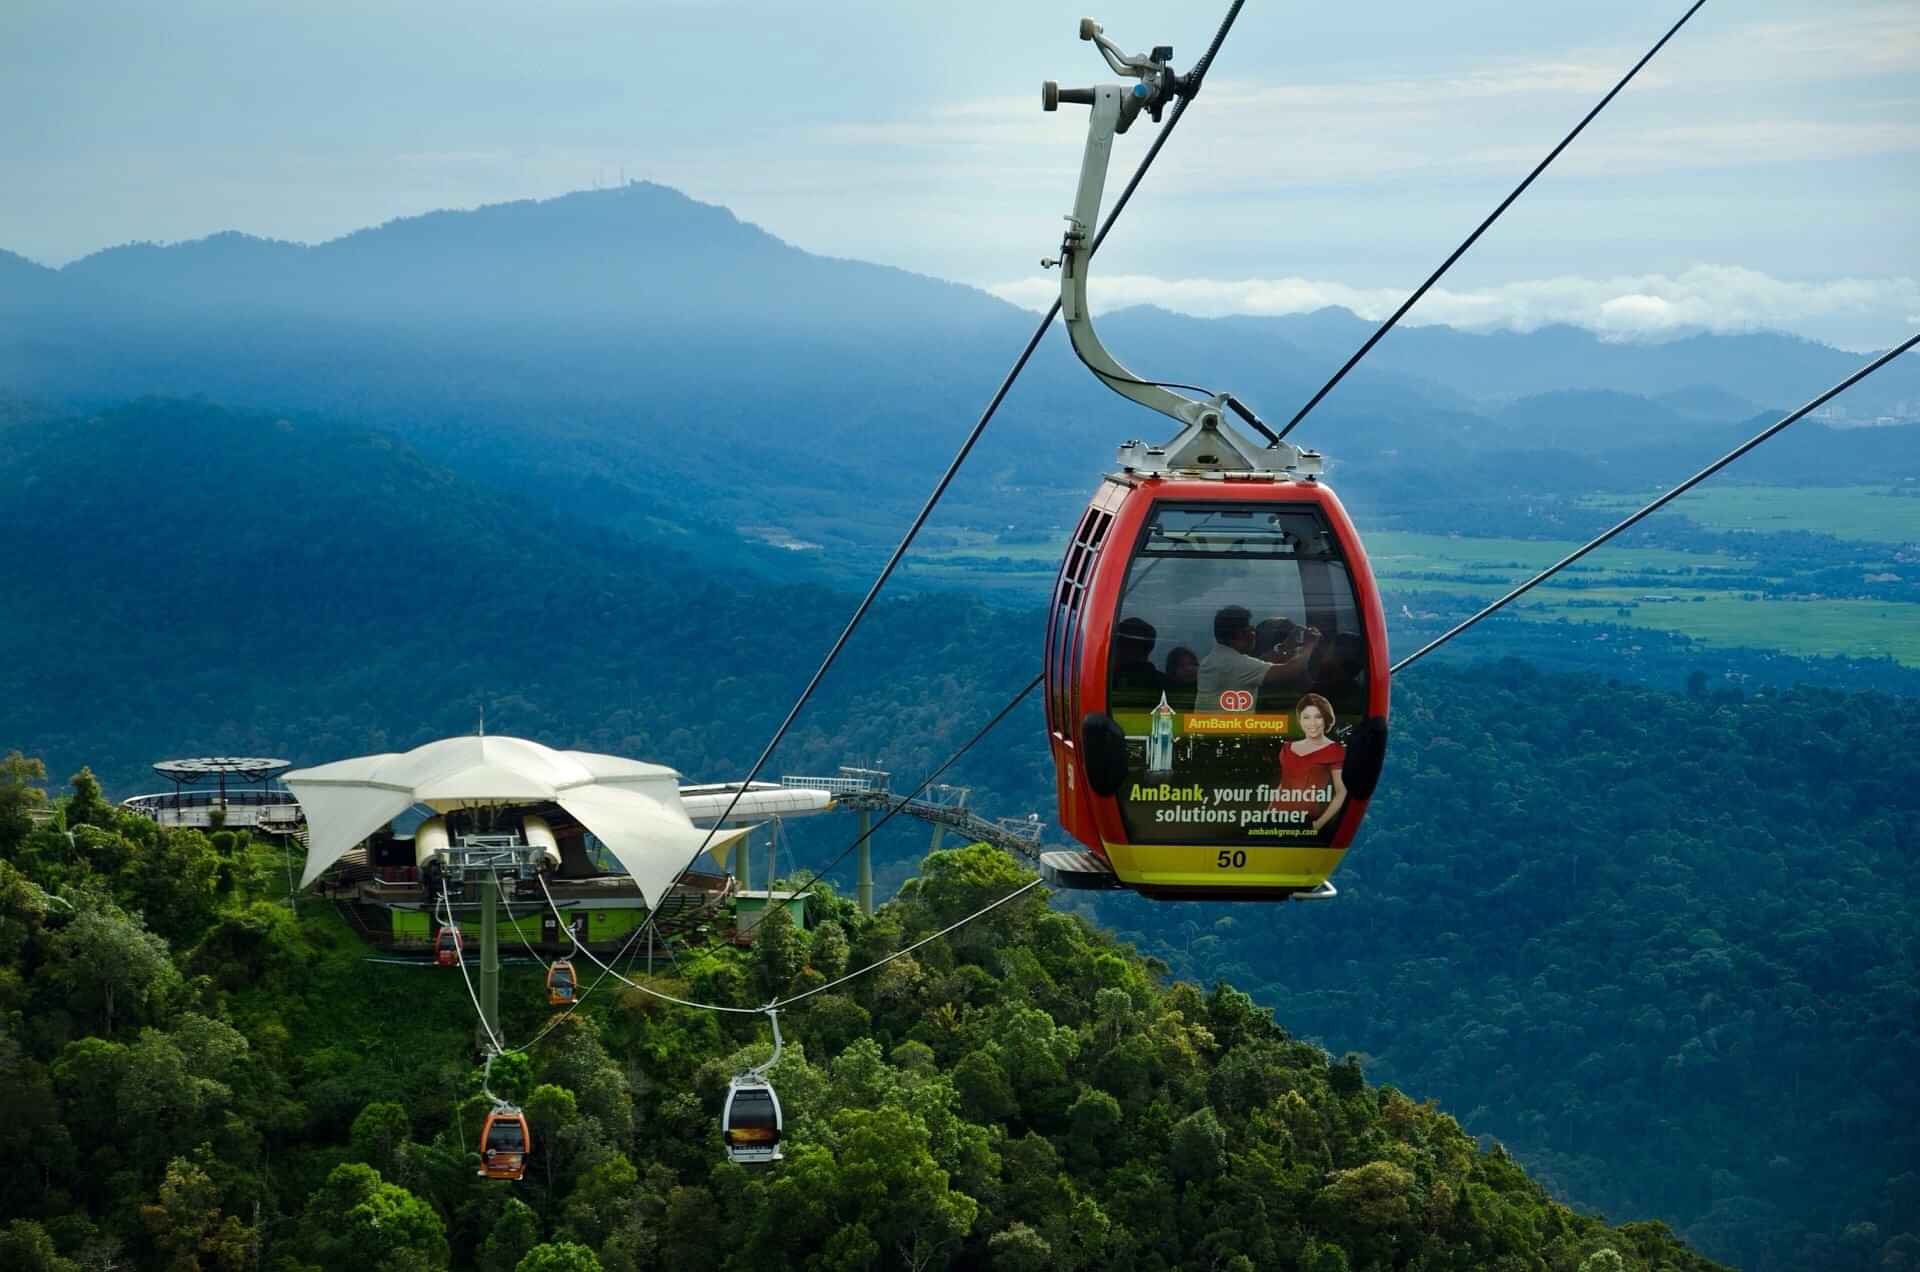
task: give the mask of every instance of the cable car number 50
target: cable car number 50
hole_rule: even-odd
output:
[[[1236,868],[1243,868],[1247,862],[1247,853],[1243,850],[1231,850],[1221,849],[1217,857],[1217,867],[1223,869]]]

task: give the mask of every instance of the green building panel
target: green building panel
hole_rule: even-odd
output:
[[[636,908],[594,909],[586,911],[588,924],[587,937],[589,942],[597,942],[624,937],[644,920],[645,910]]]

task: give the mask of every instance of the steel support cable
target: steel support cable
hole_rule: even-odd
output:
[[[856,979],[955,931],[1039,886],[1042,880],[1035,878],[961,919],[856,971],[848,973],[834,980],[792,996],[775,999],[760,1007],[747,1008],[699,1002],[681,998],[633,981],[599,960],[589,949],[575,939],[576,947],[611,975],[634,989],[658,999],[691,1008],[725,1013],[758,1015],[780,1010],[814,995]],[[549,905],[556,904],[548,892]]]
[[[1693,4],[1625,75],[1442,263],[1385,322],[1381,324],[1335,374],[1293,416],[1278,434],[1282,439],[1319,403],[1473,245],[1559,155],[1698,11],[1707,0],[1694,0]]]
[[[889,578],[1031,358],[1061,307],[1056,298],[1007,372],[909,528],[840,634],[713,827],[719,830],[748,787],[762,769]],[[1188,91],[1178,99],[1166,126],[1160,130],[1100,226],[1088,251],[1089,257],[1097,253],[1177,125],[1190,101],[1198,94],[1202,82],[1246,0],[1234,0],[1205,53],[1187,75]],[[573,1012],[609,973],[634,987],[650,993],[603,963],[576,940],[575,944],[604,971],[571,1008],[518,1051],[531,1046]],[[613,959],[616,963],[643,933],[656,926],[658,913],[665,900],[665,892]],[[679,873],[684,876],[712,841],[713,830]]]
[[[495,1053],[500,1053],[504,1048],[486,1016],[465,964],[462,946],[463,942],[457,925],[453,920],[450,899],[443,890],[441,895],[448,926],[455,928],[456,934],[453,948],[462,977],[483,1029]]]
[[[1873,360],[1778,421],[1709,464],[1678,485],[1460,623],[1390,667],[1394,675],[1634,525],[1902,355],[1920,345],[1919,333]],[[763,1014],[770,1010],[778,1010],[863,976],[977,919],[1038,886],[1042,880],[1034,879],[968,916],[861,969],[791,997],[780,998],[758,1009],[701,1003],[677,997],[634,982],[600,960],[569,932],[575,946],[604,970],[593,989],[609,974],[635,989],[662,1000],[697,1009],[744,1014]],[[962,752],[977,741],[1034,688],[1042,677],[1037,677],[962,748]],[[531,1047],[580,1006],[584,993],[571,1009],[515,1052]],[[542,877],[541,887],[558,920],[563,918]],[[479,1013],[481,1009],[469,978],[466,985]],[[465,963],[456,944],[456,957],[466,978]],[[930,777],[918,790],[932,783]],[[505,1052],[495,1038],[496,1049]],[[480,1013],[482,1024],[486,1027],[484,1013]],[[451,923],[450,903],[447,912]]]
[[[1391,666],[1389,674],[1395,674],[1602,545],[1755,448],[1861,380],[1920,344],[1920,333],[1883,354],[1794,411],[1752,437],[1587,543],[1517,586],[1488,605]]]
[[[1043,675],[1036,675],[984,725],[945,760],[932,770],[908,793],[895,802],[863,833],[858,836],[825,866],[815,870],[805,882],[793,888],[782,900],[782,904],[790,901],[840,864],[848,854],[870,839],[888,821],[901,812],[1020,704],[1043,680]]]
[[[889,807],[884,814],[825,866],[817,870],[802,884],[792,889],[780,903],[784,905],[800,894],[841,863],[848,854],[865,842],[893,817],[902,811],[1025,699],[1044,680],[1044,674],[1037,674],[983,726],[944,761],[924,777],[914,789]]]
[[[640,984],[621,974],[610,964],[601,960],[597,955],[566,927],[576,951],[584,955],[603,970],[603,975],[609,975],[633,988],[662,1000],[693,1008],[741,1014],[761,1014],[762,1008],[745,1008],[708,1004],[680,998]],[[544,880],[540,879],[542,889],[557,920],[566,926],[554,899]]]
[[[507,891],[500,886],[500,880],[496,868],[490,867],[497,895],[500,899],[515,929],[516,935],[527,952],[546,970],[550,970],[550,966],[534,949],[520,929],[518,920],[507,897]]]
[[[1043,880],[1036,877],[964,918],[855,972],[848,973],[835,980],[769,1004],[770,1008],[781,1009],[860,977],[912,952],[937,939],[941,938],[1039,886]]]
[[[779,744],[826,674],[898,565],[971,452],[1061,308],[1057,297],[1004,377],[925,502],[841,632],[700,846],[678,874],[683,875],[696,863]],[[1096,253],[1183,115],[1246,0],[1234,0],[1206,52],[1188,75],[1188,92],[1178,100],[1167,124],[1158,134],[1100,227],[1088,251],[1089,258]],[[660,901],[651,908],[644,924],[636,932],[652,928],[667,894],[663,891]]]

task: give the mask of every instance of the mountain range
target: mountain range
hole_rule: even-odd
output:
[[[582,328],[650,333],[781,330],[860,345],[878,333],[892,340],[1024,327],[1024,313],[978,289],[892,268],[804,252],[726,211],[649,182],[619,188],[398,219],[311,246],[229,232],[177,244],[136,243],[105,249],[53,270],[0,251],[0,307],[15,315],[106,324],[148,320],[322,317],[396,329],[424,323],[466,331],[578,333]],[[1450,397],[1488,405],[1555,390],[1600,389],[1652,397],[1680,393],[1723,414],[1790,406],[1859,363],[1857,356],[1781,334],[1698,335],[1661,343],[1611,341],[1569,325],[1523,332],[1466,332],[1443,326],[1403,327],[1372,356],[1360,381],[1399,382],[1442,406]],[[1239,385],[1243,374],[1310,383],[1323,365],[1350,352],[1375,325],[1337,307],[1289,316],[1196,319],[1144,307],[1114,315],[1114,343],[1138,358],[1199,363],[1196,372]],[[1920,419],[1920,369],[1895,373],[1855,394],[1836,419]]]

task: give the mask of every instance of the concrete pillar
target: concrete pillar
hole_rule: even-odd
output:
[[[871,857],[871,812],[864,808],[859,811],[859,843],[857,855],[857,900],[863,914],[870,915],[874,912],[874,888]]]
[[[933,822],[932,827],[928,852],[930,854],[938,851],[942,848],[945,828],[943,823]]]
[[[497,878],[490,878],[481,884],[481,973],[478,991],[483,1015],[494,1037],[500,1037],[499,998],[500,961],[498,935],[498,890],[501,885]]]

